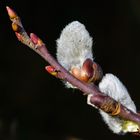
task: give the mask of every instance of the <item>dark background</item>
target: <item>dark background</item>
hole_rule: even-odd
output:
[[[126,86],[136,104],[138,109],[140,109],[140,95],[139,91],[140,75],[139,73],[140,69],[140,53],[139,49],[140,43],[140,0],[92,0],[92,2],[84,1],[63,1],[65,2],[48,0],[47,1],[41,0],[37,1],[3,0],[0,3],[0,139],[3,140],[80,140],[97,140],[102,139],[125,140],[138,139],[128,134],[124,136],[119,136],[114,134],[109,130],[96,110],[86,104],[86,97],[82,96],[79,91],[74,91],[71,89],[66,89],[61,82],[45,72],[44,68],[47,64],[43,59],[17,40],[11,28],[11,23],[6,13],[5,6],[8,5],[15,9],[18,14],[22,19],[24,26],[29,33],[34,32],[43,39],[51,53],[55,56],[56,46],[55,40],[59,37],[61,31],[70,21],[77,20],[82,22],[90,33],[94,40],[94,44],[93,48],[96,61],[101,65],[105,73],[109,72],[117,75]]]

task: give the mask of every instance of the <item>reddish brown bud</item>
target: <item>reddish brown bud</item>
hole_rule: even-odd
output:
[[[75,77],[80,80],[81,80],[81,70],[79,68],[73,67],[75,68],[72,68],[71,72],[73,75]]]
[[[10,7],[6,6],[7,11],[10,18],[13,19],[17,17],[17,16],[16,12],[12,9]]]
[[[93,61],[90,59],[86,59],[83,64],[83,65],[81,69],[74,67],[74,69],[73,67],[71,71],[74,76],[78,79],[85,82],[89,82],[89,81],[93,76],[93,66],[92,68],[93,64]]]
[[[94,83],[98,82],[102,79],[103,75],[103,73],[102,69],[98,64],[94,62],[93,64],[94,74],[92,80]]]
[[[58,73],[54,67],[52,66],[46,66],[45,69],[47,72],[54,76],[57,76],[57,72]]]
[[[31,39],[34,44],[37,44],[38,42],[38,37],[33,33],[31,33],[30,36]]]
[[[45,68],[50,74],[50,72],[54,72],[55,70],[56,69],[52,66],[46,66]]]
[[[75,67],[71,69],[71,73],[78,79],[85,82],[91,82],[95,83],[99,82],[102,78],[103,74],[101,67],[96,63],[94,62],[90,59],[86,59],[83,64],[82,68],[80,69],[76,67]]]
[[[85,61],[81,69],[80,69],[76,67],[72,68],[71,73],[78,79],[85,82],[88,82],[89,80],[93,75],[93,66],[92,68],[93,63],[94,62],[90,61],[90,59],[89,59]]]
[[[33,33],[32,34],[31,32],[30,37],[32,41],[35,45],[40,46],[44,45],[43,41],[36,35]]]
[[[81,70],[80,80],[83,81],[87,83],[89,80],[90,79],[86,71]]]
[[[93,65],[93,61],[90,59],[86,59],[83,64],[81,71],[84,71],[82,72],[84,76],[85,74],[89,80],[91,78],[93,77],[93,70],[94,72],[92,65]]]

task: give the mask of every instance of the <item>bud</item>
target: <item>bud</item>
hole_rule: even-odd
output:
[[[90,59],[86,59],[83,64],[82,68],[80,69],[76,67],[72,68],[71,73],[78,79],[85,82],[89,82],[90,80],[93,76],[93,70],[94,72],[92,65],[93,65],[93,61]]]
[[[9,7],[7,5],[6,7],[7,11],[10,18],[10,19],[14,19],[14,18],[18,17],[15,11]]]
[[[71,69],[71,72],[73,76],[80,80],[81,80],[81,70],[78,68],[75,67]]]
[[[38,43],[38,38],[34,33],[30,33],[30,38],[35,45]]]
[[[71,71],[74,76],[78,79],[85,82],[89,82],[90,80],[93,76],[93,70],[94,72],[92,65],[93,67],[93,61],[90,59],[86,59],[83,64],[82,68],[80,69],[76,67],[72,68],[72,70]]]
[[[98,64],[94,62],[90,59],[86,59],[83,64],[82,68],[80,69],[76,67],[72,68],[71,71],[71,72],[73,75],[74,76],[78,79],[82,81],[87,83],[91,82],[95,83],[99,82],[102,78],[103,77],[103,73],[101,68]]]
[[[30,36],[30,38],[35,45],[40,46],[44,45],[43,41],[36,35],[33,33],[31,33]]]
[[[57,76],[57,72],[55,68],[52,66],[46,66],[45,69],[47,72],[54,76]]]
[[[83,64],[82,69],[83,73],[85,73],[88,79],[88,80],[92,78],[93,76],[94,70],[92,66],[93,65],[93,61],[92,60],[88,58],[88,59],[85,60]]]
[[[80,80],[85,82],[88,83],[90,78],[89,77],[86,71],[81,70]]]
[[[18,32],[20,32],[22,29],[18,24],[14,23],[12,23],[12,27],[13,31]]]
[[[98,63],[93,62],[93,66],[94,72],[93,78],[90,80],[93,81],[95,83],[99,82],[102,78],[103,76],[103,72],[101,67],[99,66],[101,65],[96,64]]]

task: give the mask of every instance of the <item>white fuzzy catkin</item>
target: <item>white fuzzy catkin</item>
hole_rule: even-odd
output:
[[[67,69],[69,71],[72,67],[76,67],[75,66],[80,68],[85,60],[88,58],[92,59],[93,61],[92,50],[92,39],[89,34],[87,30],[86,30],[84,25],[77,21],[73,21],[65,27],[61,33],[60,37],[57,41],[57,59],[61,65]]]
[[[57,59],[60,64],[70,72],[73,67],[81,68],[81,65],[82,67],[84,61],[88,58],[89,58],[92,60],[93,60],[92,49],[92,39],[89,34],[84,25],[77,21],[73,21],[65,27],[61,33],[60,37],[61,38],[57,39]],[[66,87],[69,88],[76,88],[68,82],[65,82]]]
[[[127,90],[120,80],[115,76],[112,74],[106,74],[103,78],[101,82],[99,83],[99,87],[100,91],[107,95],[111,97],[125,106],[129,109],[134,112],[136,112],[136,107],[129,94]],[[109,115],[101,110],[100,109],[100,113],[103,118],[103,119],[110,129],[115,133],[125,133],[129,131],[131,132],[135,131],[133,132],[137,131],[137,127],[131,129],[125,130],[123,130],[124,119],[123,121],[122,119],[115,117],[113,117]],[[96,107],[94,105],[90,103],[90,99],[92,95],[89,95],[87,101],[88,104],[94,106],[92,107]]]

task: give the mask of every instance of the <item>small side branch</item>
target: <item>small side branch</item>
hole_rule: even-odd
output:
[[[41,57],[51,65],[52,66],[45,68],[50,70],[48,71],[53,75],[65,81],[67,81],[77,88],[83,92],[81,93],[91,94],[92,98],[91,96],[90,102],[96,106],[100,109],[113,116],[117,116],[123,118],[123,119],[132,121],[140,125],[140,115],[133,112],[122,105],[121,104],[110,97],[101,92],[97,86],[93,84],[89,84],[81,81],[76,78],[71,74],[63,67],[57,62],[55,58],[51,55],[47,49],[47,48],[41,39],[33,33],[31,33],[29,37],[26,32],[27,31],[25,31],[20,19],[18,16],[11,8],[7,7],[8,14],[12,23],[12,28],[14,31],[19,41],[21,41],[21,42],[29,47],[41,56]]]

